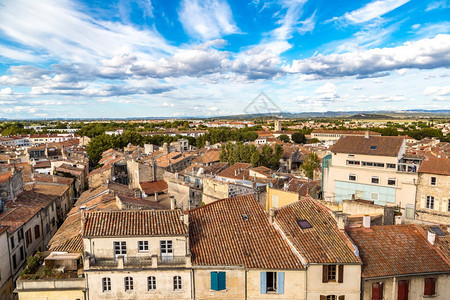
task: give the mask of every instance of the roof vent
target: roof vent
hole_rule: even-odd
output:
[[[369,147],[371,148],[369,149],[373,150],[377,149],[377,146],[373,145]]]
[[[244,221],[248,221],[248,215],[246,214],[242,214],[242,217]]]
[[[363,227],[366,228],[370,228],[371,226],[371,217],[369,215],[365,215],[364,217],[363,215]]]

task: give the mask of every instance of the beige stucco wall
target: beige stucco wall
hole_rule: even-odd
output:
[[[323,265],[310,265],[307,270],[307,283],[308,299],[313,300],[319,300],[321,295],[345,295],[345,300],[356,300],[360,299],[361,265],[344,265],[344,279],[342,283],[332,282],[322,283],[322,279]]]
[[[87,273],[87,279],[89,291],[89,299],[176,299],[191,299],[191,269],[185,269],[159,270],[145,271],[136,270],[124,271],[92,272]],[[124,281],[127,276],[133,277],[134,291],[124,291]],[[182,289],[179,291],[173,291],[173,276],[181,276],[182,282]],[[102,277],[109,277],[111,280],[111,291],[105,292],[102,291]],[[156,276],[156,290],[148,291],[147,280],[148,276]]]
[[[419,181],[417,195],[417,207],[419,218],[426,221],[435,222],[450,225],[450,213],[448,210],[450,198],[450,176],[420,173],[419,177]],[[434,209],[426,209],[426,200],[427,196],[434,196]],[[436,185],[431,186],[431,177],[436,177]]]
[[[248,299],[305,299],[305,271],[273,270],[248,270],[247,273],[247,295]],[[266,271],[285,272],[284,294],[269,293],[265,294],[261,294],[260,287],[260,283],[261,279],[260,276],[261,271]]]
[[[268,188],[268,190],[266,194],[266,203],[265,208],[268,212],[271,208],[277,208],[290,204],[299,200],[299,195],[296,193],[270,188]],[[278,206],[274,206],[273,202],[274,196],[279,198],[278,199]]]
[[[106,238],[94,238],[90,240],[87,238],[83,238],[84,250],[92,255],[92,256],[97,257],[114,258],[114,248],[113,243],[116,241],[125,241],[127,248],[127,256],[129,257],[150,256],[155,254],[160,255],[160,241],[165,240],[171,240],[173,247],[173,256],[185,256],[188,250],[187,243],[187,238],[183,236],[177,236],[169,237],[165,237],[138,237],[126,238],[122,237]],[[149,241],[149,252],[138,252],[138,241]]]
[[[49,279],[27,280],[18,280],[17,283],[16,290],[18,293],[19,300],[44,300],[42,299],[51,300],[73,300],[78,299],[82,300],[86,299],[85,295],[86,281],[82,278],[73,278],[69,279]]]
[[[367,300],[371,300],[372,292],[372,284],[378,282],[382,282],[384,286],[383,291],[383,295],[385,300],[396,300],[398,291],[398,280],[409,280],[409,299],[419,300],[422,299],[430,299],[429,297],[424,297],[423,293],[424,293],[425,278],[436,278],[436,296],[431,298],[432,299],[441,300],[447,299],[450,294],[450,274],[444,274],[442,275],[416,276],[412,277],[403,277],[391,278],[372,280],[363,280],[363,299]]]
[[[55,290],[53,291],[38,291],[22,292],[18,293],[19,300],[71,300],[78,299],[82,300],[86,299],[83,291],[59,290]]]
[[[194,269],[194,275],[195,297],[197,299],[241,299],[245,298],[245,275],[246,271],[242,268],[215,268],[211,269]],[[226,289],[219,291],[211,290],[211,277],[210,273],[213,271],[220,271],[226,273]]]
[[[206,205],[207,204],[211,203],[220,199],[224,199],[229,197],[229,188],[228,183],[219,181],[214,179],[204,178],[203,181],[203,188],[202,203],[203,201]]]
[[[354,157],[350,157],[346,154],[338,154],[332,154],[332,162],[324,178],[324,199],[330,201],[334,201],[335,197],[335,181],[340,181],[393,188],[395,188],[395,204],[400,206],[403,210],[408,205],[414,206],[416,194],[416,185],[418,181],[418,177],[417,173],[410,173],[398,172],[394,169],[383,168],[362,166],[346,165],[346,160],[351,160],[362,161],[398,164],[397,157],[372,156],[364,155],[354,155]],[[395,178],[397,182],[395,187],[386,185],[388,178]],[[379,176],[379,184],[372,184],[371,181],[372,176]],[[357,177],[356,181],[349,181],[349,174],[355,174]]]

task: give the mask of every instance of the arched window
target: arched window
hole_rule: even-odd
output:
[[[151,276],[147,277],[148,287],[149,292],[151,290],[155,290],[156,288],[156,277],[154,276]]]
[[[173,279],[173,288],[174,292],[176,290],[180,290],[182,289],[182,285],[181,278],[180,276],[174,276]]]
[[[111,279],[107,277],[103,277],[105,278],[102,278],[102,292],[109,291],[111,290]]]
[[[132,291],[134,288],[133,281],[133,277],[125,277],[124,281],[125,291]]]

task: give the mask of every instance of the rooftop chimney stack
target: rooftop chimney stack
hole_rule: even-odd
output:
[[[436,244],[435,243],[436,234],[434,232],[428,231],[428,242],[432,245]]]
[[[363,227],[366,228],[370,228],[371,226],[371,217],[369,215],[365,215],[364,217],[363,215]]]
[[[275,210],[272,207],[269,211],[269,220],[270,224],[273,224],[274,223],[274,219],[276,214]]]
[[[369,131],[365,131],[365,138],[368,139],[370,138],[370,132]]]
[[[176,207],[176,203],[175,199],[173,195],[172,196],[171,194],[170,199],[171,210],[174,210]]]

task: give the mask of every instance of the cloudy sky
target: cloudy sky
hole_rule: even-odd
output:
[[[28,0],[1,0],[0,5],[0,118],[194,116],[242,114],[260,93],[264,92],[279,109],[290,112],[319,111],[414,109],[450,109],[450,0],[427,1],[423,0],[279,0],[227,0],[93,0],[89,1],[57,0],[34,1]]]

